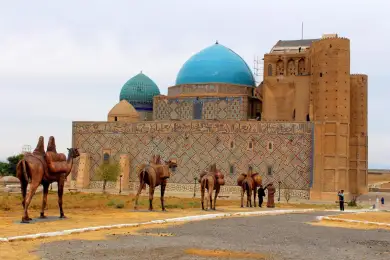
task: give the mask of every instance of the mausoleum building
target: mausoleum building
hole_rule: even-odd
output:
[[[114,106],[105,122],[73,122],[73,147],[77,147],[82,153],[72,175],[78,188],[98,188],[103,184],[94,178],[95,169],[106,160],[112,159],[121,163],[122,176],[118,182],[110,184],[112,188],[120,183],[125,190],[136,191],[139,182],[134,172],[139,164],[148,163],[153,154],[159,154],[165,159],[175,158],[179,166],[172,174],[167,187],[167,193],[192,193],[199,173],[215,162],[225,175],[226,183],[221,192],[227,194],[240,194],[236,182],[239,173],[247,172],[249,166],[262,175],[264,184],[273,182],[277,189],[291,189],[294,197],[316,200],[334,200],[336,191],[343,189],[349,195],[367,192],[367,153],[368,149],[367,118],[367,75],[350,73],[350,40],[333,35],[324,35],[319,39],[278,41],[264,57],[264,70],[262,82],[257,85],[252,72],[245,61],[234,51],[217,42],[189,58],[178,72],[175,85],[168,88],[168,95],[161,95],[156,83],[142,72],[125,83],[120,92],[119,103]]]

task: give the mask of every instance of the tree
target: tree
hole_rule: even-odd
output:
[[[289,203],[290,198],[291,200],[292,194],[292,190],[289,186],[285,184],[283,188],[284,190],[284,198],[285,198],[287,203]]]
[[[104,162],[97,168],[96,173],[96,177],[101,180],[103,181],[103,192],[105,192],[107,181],[116,181],[121,171],[121,169],[119,163],[109,161],[111,162]]]
[[[22,159],[23,159],[24,155],[22,154],[17,155],[11,156],[7,158],[8,164],[8,173],[13,176],[16,176],[16,167],[18,162]]]
[[[0,175],[4,175],[2,176],[9,175],[16,176],[16,166],[18,162],[22,159],[23,159],[24,155],[22,154],[18,154],[20,155],[16,155],[8,157],[7,160],[9,162],[0,162]]]
[[[5,162],[0,162],[0,176],[6,176],[8,173],[9,164]]]

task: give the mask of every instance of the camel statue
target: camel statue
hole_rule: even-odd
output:
[[[210,166],[210,167],[209,171],[203,171],[200,175],[199,181],[201,185],[201,198],[202,210],[205,210],[204,205],[205,190],[207,189],[208,193],[208,198],[210,202],[210,209],[215,210],[216,210],[216,200],[220,191],[220,187],[224,185],[225,184],[224,175],[216,168],[216,164],[215,163]],[[214,204],[212,198],[212,194],[215,189]],[[207,209],[207,204],[206,207]]]
[[[241,207],[243,207],[243,202],[245,191],[247,194],[247,207],[252,207],[252,203],[251,199],[252,193],[253,191],[254,203],[254,207],[256,207],[256,195],[257,187],[258,187],[262,184],[262,180],[261,176],[257,173],[253,173],[252,171],[252,167],[249,167],[248,173],[247,174],[243,173],[238,177],[237,181],[237,185],[241,187]]]
[[[152,203],[155,189],[157,186],[161,185],[161,203],[162,211],[166,211],[164,204],[164,197],[165,189],[167,184],[167,180],[170,176],[170,172],[169,169],[176,168],[177,164],[176,160],[162,161],[160,155],[154,155],[151,160],[149,164],[143,164],[139,165],[136,171],[137,176],[139,177],[140,185],[137,192],[135,200],[135,204],[134,209],[137,210],[138,208],[138,200],[142,190],[146,188],[146,183],[149,187],[149,210],[152,211],[153,207]]]
[[[70,173],[73,165],[73,159],[78,157],[80,155],[77,148],[68,148],[68,155],[67,160],[64,154],[57,154],[56,150],[54,137],[50,136],[49,140],[47,152],[44,151],[44,138],[40,136],[36,149],[31,153],[26,153],[23,159],[19,161],[16,168],[16,172],[21,184],[21,190],[23,198],[22,204],[24,209],[24,214],[22,218],[22,223],[28,223],[31,219],[28,214],[28,208],[35,193],[39,185],[43,184],[43,196],[42,209],[40,214],[40,218],[45,218],[44,211],[47,201],[47,197],[50,184],[54,182],[58,182],[58,203],[60,211],[60,218],[65,218],[62,206],[62,199],[65,180]],[[27,196],[27,187],[29,182],[30,184],[30,189]]]

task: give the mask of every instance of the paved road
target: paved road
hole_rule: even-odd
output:
[[[296,214],[273,216],[234,218],[195,222],[160,230],[156,229],[146,231],[151,232],[173,233],[173,237],[147,236],[112,236],[110,240],[100,241],[61,241],[42,245],[39,252],[43,259],[95,259],[99,260],[113,259],[117,260],[126,259],[217,259],[185,254],[184,250],[189,248],[243,251],[264,254],[270,253],[272,259],[292,259],[296,260],[317,259],[338,259],[365,260],[390,259],[390,231],[378,230],[370,230],[368,231],[314,226],[304,223],[314,220],[316,215],[327,215],[332,213],[312,213],[308,214]]]

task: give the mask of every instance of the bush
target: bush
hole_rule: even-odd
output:
[[[116,208],[121,209],[119,208],[124,208],[124,203],[122,202],[120,202],[116,204]]]
[[[103,191],[104,193],[106,189],[106,185],[108,181],[116,181],[121,171],[121,169],[119,163],[115,162],[104,162],[97,168],[96,172],[96,176],[98,179],[103,181]]]
[[[123,208],[125,207],[125,203],[122,201],[110,200],[107,204],[107,206],[112,207],[119,208],[117,209]]]

